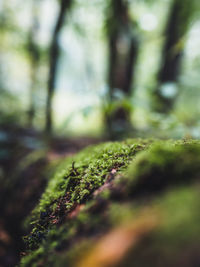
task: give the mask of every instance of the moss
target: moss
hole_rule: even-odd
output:
[[[155,192],[161,191],[168,187],[176,186],[182,184],[188,184],[193,182],[197,178],[199,178],[200,166],[200,143],[196,141],[187,141],[177,142],[169,141],[165,142],[161,141],[157,142],[147,151],[138,155],[137,159],[130,165],[127,171],[127,189],[130,194],[134,195],[155,194]]]
[[[63,161],[60,165],[54,177],[50,181],[45,192],[42,197],[38,206],[33,212],[32,218],[28,220],[32,226],[31,234],[25,238],[27,244],[30,249],[34,249],[37,248],[48,232],[48,229],[54,225],[60,223],[64,216],[72,210],[78,204],[84,203],[91,195],[91,194],[105,182],[109,174],[113,169],[118,172],[122,171],[126,168],[137,152],[141,151],[147,148],[152,141],[150,140],[126,140],[128,141],[121,142],[107,143],[89,147],[84,150],[74,157]]]
[[[28,254],[21,261],[21,266],[84,266],[100,266],[98,260],[103,260],[95,254],[101,248],[101,244],[111,237],[123,239],[117,241],[120,245],[125,247],[123,255],[119,253],[114,256],[122,255],[114,265],[125,266],[173,266],[172,262],[181,258],[181,250],[187,242],[188,246],[184,249],[191,249],[196,243],[200,242],[200,238],[195,238],[199,231],[199,199],[197,186],[200,170],[200,142],[191,140],[173,141],[161,141],[129,140],[124,142],[109,143],[87,148],[75,157],[64,161],[58,168],[58,172],[51,180],[38,206],[33,213],[32,220],[33,229],[26,239],[29,246]],[[90,265],[91,259],[96,260]],[[104,253],[103,257],[110,252]]]
[[[143,238],[141,238],[137,244],[132,246],[132,247],[117,266],[130,266],[134,267],[143,266],[155,267],[164,266],[199,266],[199,250],[200,238],[199,234],[200,230],[199,219],[200,221],[199,190],[194,186],[182,187],[166,193],[161,197],[158,198],[151,203],[151,209],[155,209],[160,218],[158,225]]]
[[[133,157],[138,151],[144,150],[148,142],[131,141],[129,139],[127,142],[117,143],[119,142],[111,143],[107,143],[88,148],[83,151],[73,158],[67,160],[61,164],[58,171],[49,184],[46,191],[43,196],[40,202],[39,207],[36,211],[37,214],[38,211],[43,211],[51,207],[52,203],[62,197],[67,193],[69,194],[70,202],[74,202],[75,201],[80,203],[88,193],[97,188],[101,185],[105,179],[105,175],[114,168],[119,169],[125,168]]]

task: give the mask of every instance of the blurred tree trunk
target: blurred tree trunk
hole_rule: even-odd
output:
[[[36,39],[39,27],[38,8],[38,1],[33,1],[32,4],[32,23],[28,38],[28,49],[30,60],[30,74],[31,78],[30,91],[29,101],[30,101],[28,113],[28,126],[32,128],[36,109],[35,104],[35,96],[37,88],[37,72],[39,67],[40,59],[40,54],[39,47],[38,47]]]
[[[106,27],[107,29],[109,49],[108,83],[109,87],[109,101],[108,110],[106,110],[106,123],[109,136],[112,140],[121,136],[131,129],[130,114],[131,116],[131,106],[129,100],[132,90],[132,82],[134,82],[135,75],[135,69],[138,52],[138,48],[139,42],[137,34],[137,27],[131,20],[129,14],[129,5],[127,0],[110,0]]]
[[[161,61],[161,66],[160,70],[158,74],[158,84],[154,94],[155,99],[153,104],[155,111],[163,113],[167,113],[173,108],[178,92],[177,87],[177,83],[181,69],[181,64],[184,50],[185,42],[184,38],[187,33],[191,20],[192,15],[194,12],[194,0],[189,1],[189,0],[184,1],[180,0],[173,0],[168,19],[165,31],[165,40],[163,48],[162,56]]]
[[[53,33],[52,40],[50,48],[49,57],[49,73],[48,82],[47,93],[46,114],[46,118],[45,129],[46,133],[51,134],[52,130],[52,102],[54,94],[56,82],[57,69],[58,65],[59,56],[60,50],[59,45],[59,41],[60,33],[64,24],[67,10],[71,7],[72,0],[60,0],[60,8],[58,16],[55,27]]]

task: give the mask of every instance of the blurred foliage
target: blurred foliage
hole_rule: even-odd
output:
[[[137,25],[137,34],[141,41],[139,49],[139,61],[136,67],[136,83],[132,97],[121,102],[117,100],[107,104],[108,87],[107,80],[107,64],[108,60],[107,39],[110,30],[118,26],[111,10],[112,1],[97,0],[93,1],[86,1],[75,0],[71,12],[68,16],[59,41],[61,52],[56,87],[56,92],[53,109],[55,120],[56,133],[80,134],[81,133],[102,135],[104,129],[103,112],[111,112],[120,105],[124,106],[131,111],[134,130],[133,135],[165,135],[175,137],[181,137],[188,134],[199,138],[199,116],[198,99],[200,95],[198,88],[200,83],[199,79],[200,59],[198,48],[200,44],[200,38],[198,37],[200,8],[198,0],[167,0],[163,1],[147,0],[126,1],[130,4],[129,12],[133,28]],[[59,2],[55,0],[30,1],[23,4],[21,0],[17,0],[15,4],[4,0],[0,6],[0,99],[1,103],[0,112],[0,120],[9,123],[16,122],[22,126],[26,125],[28,112],[30,108],[31,66],[31,54],[40,60],[37,67],[35,90],[33,102],[35,107],[33,126],[40,129],[44,127],[44,113],[46,98],[46,88],[48,68],[49,46],[58,10]],[[156,83],[156,74],[159,68],[164,37],[163,32],[167,22],[170,8],[175,3],[182,5],[181,12],[177,15],[181,17],[180,32],[181,39],[175,46],[176,52],[184,47],[185,52],[184,61],[182,65],[180,78],[176,87],[179,92],[175,107],[167,117],[152,112],[150,94]],[[36,3],[37,32],[31,32],[34,22],[33,7]]]

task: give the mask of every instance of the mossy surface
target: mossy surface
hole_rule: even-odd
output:
[[[154,144],[149,150],[142,153],[137,157],[134,163],[130,165],[127,171],[127,178],[128,182],[127,189],[132,195],[147,194],[154,193],[161,191],[166,188],[171,186],[176,185],[188,184],[193,182],[195,178],[199,178],[199,173],[200,169],[199,165],[200,159],[199,150],[200,152],[200,145],[198,141],[193,140],[188,142],[184,141],[183,142],[177,141],[176,142],[170,141],[159,141]]]
[[[107,143],[86,148],[76,156],[61,163],[55,175],[50,182],[45,193],[44,193],[40,202],[39,207],[36,211],[46,211],[46,209],[51,207],[53,210],[56,205],[52,205],[60,198],[66,195],[66,193],[70,195],[69,200],[66,204],[69,208],[75,201],[79,203],[93,190],[102,185],[105,180],[105,176],[114,168],[120,170],[127,167],[134,156],[137,152],[146,149],[151,141],[142,141],[136,140],[134,141],[128,140],[121,143],[117,142],[113,143]]]
[[[39,204],[33,212],[32,217],[28,221],[33,226],[31,234],[27,240],[30,248],[33,249],[37,248],[46,235],[49,228],[56,224],[61,223],[63,217],[76,207],[76,205],[85,202],[97,188],[104,184],[110,173],[114,170],[118,172],[125,170],[130,162],[138,152],[147,148],[153,141],[149,140],[128,140],[121,142],[107,143],[89,147],[85,149],[73,158],[69,158],[60,163],[55,174],[50,181],[41,199]]]
[[[32,217],[32,231],[26,239],[28,246],[27,255],[22,258],[21,266],[139,266],[159,266],[161,261],[163,266],[175,266],[174,263],[180,261],[182,248],[188,252],[188,259],[190,263],[190,256],[195,253],[195,249],[200,240],[197,236],[200,230],[199,223],[200,215],[199,210],[199,191],[198,186],[200,175],[200,141],[165,141],[129,140],[121,143],[109,143],[87,148],[75,157],[64,162],[58,168],[58,172],[51,180],[38,206],[34,211]],[[108,247],[106,253],[103,247]]]
[[[147,266],[158,267],[162,266],[166,267],[171,266],[181,266],[188,267],[199,266],[200,259],[199,254],[200,234],[199,236],[200,228],[199,220],[200,218],[200,202],[199,189],[194,186],[184,186],[165,193],[151,202],[150,210],[156,214],[157,224],[155,228],[150,231],[140,239],[137,245],[133,245],[124,257],[116,266],[120,267],[125,266],[130,267]]]

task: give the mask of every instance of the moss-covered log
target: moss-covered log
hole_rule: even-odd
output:
[[[77,266],[81,267],[124,266],[197,266],[200,261],[199,251],[200,237],[199,181],[200,177],[200,141],[184,141],[128,140],[123,142],[107,143],[87,148],[76,156],[61,163],[37,206],[28,220],[27,225],[31,226],[30,234],[24,238],[28,248],[21,261],[21,266]]]

